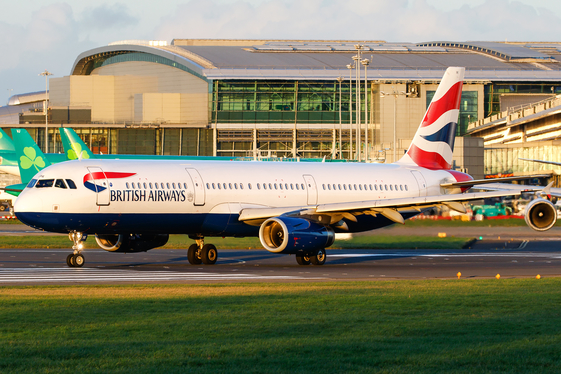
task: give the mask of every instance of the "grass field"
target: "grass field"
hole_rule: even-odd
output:
[[[373,235],[371,236],[362,236],[347,240],[336,241],[329,249],[353,248],[354,249],[410,249],[414,248],[421,249],[460,249],[467,245],[472,239],[466,238],[457,238],[451,237],[443,238],[433,237],[411,236]],[[71,248],[72,242],[65,236],[3,236],[0,240],[0,248]],[[212,238],[211,242],[216,245],[218,249],[263,249],[263,248],[258,238]],[[171,235],[168,244],[160,248],[169,249],[185,249],[195,242],[186,235]],[[85,243],[85,248],[98,248],[94,237],[90,236]]]
[[[495,279],[489,280],[451,280],[333,283],[212,285],[41,287],[0,287],[0,373],[74,373],[105,372],[128,373],[463,373],[561,373],[561,279]]]

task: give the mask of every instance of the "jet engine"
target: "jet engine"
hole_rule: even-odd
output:
[[[269,219],[262,223],[259,232],[259,237],[262,244],[268,251],[275,253],[295,254],[298,253],[309,253],[332,245],[334,241],[335,237],[334,231],[330,228],[306,219],[301,218],[283,217],[275,217]]]
[[[527,205],[525,213],[525,220],[528,226],[537,231],[546,231],[550,229],[556,222],[557,218],[557,212],[555,206],[548,200],[541,198],[539,198],[532,201]]]
[[[170,235],[164,234],[153,235],[145,234],[110,234],[108,235],[96,235],[96,241],[99,246],[106,251],[127,253],[142,252],[165,245],[168,241]]]

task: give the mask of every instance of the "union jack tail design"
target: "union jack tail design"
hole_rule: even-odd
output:
[[[444,75],[407,152],[397,163],[412,164],[432,170],[447,170],[451,168],[455,136],[457,126],[465,67],[449,67]]]

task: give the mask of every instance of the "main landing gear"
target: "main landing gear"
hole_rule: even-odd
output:
[[[326,253],[325,249],[320,249],[312,253],[302,254],[297,254],[296,257],[297,263],[300,265],[309,265],[310,263],[314,265],[323,265],[326,261]]]
[[[216,247],[212,244],[204,244],[204,240],[203,236],[198,238],[195,238],[196,244],[192,244],[188,249],[188,260],[190,264],[195,265],[199,265],[202,263],[208,265],[212,265],[216,263],[218,257],[218,253]]]
[[[68,255],[66,260],[68,267],[82,267],[85,262],[84,256],[80,253],[83,249],[83,245],[82,241],[86,240],[87,236],[80,232],[70,232],[69,235],[69,239],[74,243],[72,248],[74,253]]]

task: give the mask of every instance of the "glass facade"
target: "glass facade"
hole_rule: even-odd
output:
[[[213,134],[211,129],[147,129],[93,128],[73,128],[94,154],[107,154],[172,155],[213,156]],[[64,153],[58,128],[49,128],[49,153]],[[44,150],[44,140],[45,128],[30,128],[26,129],[42,150]]]
[[[211,102],[212,122],[227,123],[339,123],[339,99],[341,95],[341,122],[349,122],[349,100],[350,86],[348,81],[342,83],[340,88],[337,81],[239,81],[215,81],[213,95]]]
[[[561,162],[561,152],[559,152],[559,145],[556,145],[552,142],[540,142],[535,145],[507,148],[485,148],[484,155],[485,174],[501,174],[528,172],[537,172],[547,170],[556,169],[555,166],[520,160],[519,158],[535,159],[552,161],[557,162]]]
[[[501,112],[500,101],[500,96],[503,94],[561,94],[561,85],[549,83],[544,83],[534,82],[529,84],[511,83],[491,84],[485,85],[484,90],[485,93],[484,98],[484,116],[487,117]]]

